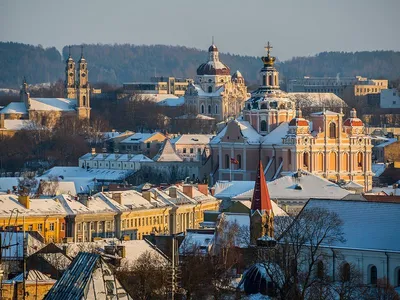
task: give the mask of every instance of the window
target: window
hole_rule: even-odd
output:
[[[147,142],[147,149],[149,149],[151,144],[150,142]]]
[[[215,114],[218,114],[218,105],[216,105],[215,108]]]
[[[31,223],[28,227],[28,231],[33,231],[33,226]]]
[[[192,148],[190,148],[190,152],[191,154],[194,153],[194,149]]]
[[[265,120],[262,120],[260,124],[260,131],[267,131],[267,124]]]
[[[54,223],[50,223],[50,228],[49,229],[50,231],[54,231]]]
[[[350,281],[350,267],[349,263],[344,263],[342,267],[342,281],[346,282]]]
[[[107,221],[107,225],[106,223],[107,229],[111,229],[111,222],[109,221]]]
[[[147,216],[146,219],[146,225],[149,225],[149,222]]]
[[[237,156],[238,165],[238,169],[241,169],[242,167],[241,155],[239,153]]]
[[[400,286],[400,268],[397,268],[396,272],[397,278],[398,279],[394,282],[396,282],[396,286]]]
[[[262,85],[266,86],[267,84],[266,79],[266,75],[263,75],[263,78]]]
[[[130,227],[133,227],[133,221],[135,220],[131,219],[130,220]],[[129,224],[129,221],[128,222]]]
[[[362,170],[363,164],[363,153],[359,152],[357,155],[357,164],[358,168],[361,168]]]
[[[183,153],[186,153],[186,148],[183,148]]]
[[[288,149],[288,164],[291,165],[292,161],[292,154],[290,149]]]
[[[135,223],[133,224],[135,224],[134,227],[137,227],[137,219],[134,220]],[[140,219],[139,220],[140,222]]]
[[[86,106],[86,96],[83,96],[83,106]]]
[[[322,261],[320,261],[322,260],[318,261],[317,266],[317,278],[322,279],[324,276],[324,265]]]
[[[376,266],[372,265],[374,266],[371,266],[370,271],[370,284],[376,285],[377,283],[377,270]]]
[[[65,229],[65,223],[61,223],[61,231],[64,231]]]
[[[211,114],[211,105],[208,105],[208,114]]]
[[[42,231],[42,224],[38,224],[38,231]]]
[[[77,229],[79,233],[81,230],[81,224],[78,224]]]
[[[212,87],[210,85],[208,88],[208,93],[212,93]]]
[[[225,156],[225,168],[228,169],[229,169],[230,166],[229,161],[229,156],[227,153]]]
[[[201,108],[201,114],[204,114],[204,105],[202,103]]]
[[[336,135],[336,124],[333,122],[332,121],[329,125],[329,136],[330,138],[334,138],[338,137]]]

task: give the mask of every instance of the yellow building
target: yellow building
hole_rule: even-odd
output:
[[[59,242],[65,237],[65,220],[66,212],[60,204],[51,199],[31,199],[27,196],[19,196],[9,194],[5,195],[0,195],[1,210],[0,213],[0,226],[1,230],[7,230],[14,229],[20,231],[37,231],[42,236],[45,243],[54,242]]]

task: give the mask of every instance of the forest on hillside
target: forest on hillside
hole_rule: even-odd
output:
[[[91,83],[104,82],[117,85],[131,81],[146,81],[156,74],[158,76],[171,76],[187,78],[193,78],[199,65],[207,60],[207,51],[180,46],[154,45],[149,46],[124,44],[115,45],[91,44],[84,46],[84,54],[89,64],[90,79]],[[372,78],[386,78],[392,80],[400,77],[400,52],[389,51],[353,52],[325,52],[309,57],[298,57],[276,64],[284,80],[307,76],[350,76],[359,75]],[[48,48],[10,42],[0,42],[0,88],[18,88],[24,76],[30,84],[49,82],[55,82],[60,79],[64,80],[64,61],[68,54],[68,46],[63,47],[62,54],[54,47]],[[253,85],[257,80],[257,74],[262,65],[261,61],[256,57],[238,55],[226,53],[220,53],[220,59],[230,67],[232,73],[239,69],[248,83]],[[70,51],[74,59],[78,60],[81,54],[81,45],[74,45]]]

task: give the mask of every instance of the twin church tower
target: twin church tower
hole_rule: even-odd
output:
[[[90,119],[90,86],[88,80],[88,75],[87,62],[83,55],[83,47],[81,47],[81,56],[78,62],[78,67],[76,68],[75,62],[71,56],[71,47],[69,47],[69,55],[66,61],[65,74],[66,78],[64,91],[65,95],[64,97],[70,99],[76,99],[77,101],[76,108],[79,119]]]

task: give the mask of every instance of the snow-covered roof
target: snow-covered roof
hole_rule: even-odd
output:
[[[162,147],[159,152],[153,159],[154,161],[161,162],[182,162],[183,160],[182,158],[177,155],[169,139],[166,139],[163,146]]]
[[[400,243],[398,227],[398,223],[400,216],[400,203],[391,203],[367,201],[363,201],[315,199],[311,199],[306,205],[304,209],[321,208],[337,214],[343,222],[342,230],[346,241],[344,243],[336,242],[331,246],[342,248],[359,249],[400,252]]]
[[[374,194],[380,193],[383,192],[388,195],[400,196],[400,188],[393,188],[393,186],[389,186],[387,187],[373,187],[371,192]]]
[[[176,97],[172,98],[168,98],[158,101],[157,104],[161,106],[173,106],[171,107],[182,106],[184,104],[185,100],[183,96],[178,98]]]
[[[273,130],[268,134],[264,137],[262,139],[262,143],[265,144],[271,144],[269,145],[276,144],[282,144],[282,138],[283,138],[287,135],[289,126],[289,123],[287,122],[282,122],[278,127]]]
[[[112,132],[103,132],[102,134],[104,139],[106,140],[114,138],[120,136],[122,133],[123,135],[123,133],[115,131],[110,131]]]
[[[26,276],[25,279],[28,282],[33,283],[31,282],[39,283],[48,282],[53,283],[57,281],[53,279],[52,279],[44,274],[37,270],[32,269],[28,271]],[[23,273],[20,273],[20,274],[9,280],[5,281],[6,283],[17,282],[23,282],[24,278],[23,277]]]
[[[209,250],[210,250],[214,240],[214,233],[197,231],[188,231],[184,239],[179,247],[179,253],[182,254],[189,253],[195,250],[198,251],[203,254],[207,254]]]
[[[78,179],[86,179],[108,181],[116,181],[123,180],[135,172],[132,170],[125,170],[103,169],[96,169],[92,168],[88,169],[79,167],[53,167],[44,173],[42,177],[59,177],[61,176],[68,181]]]
[[[174,144],[177,145],[181,144],[184,145],[188,145],[208,144],[210,141],[214,136],[215,135],[197,134],[184,134],[170,141]]]
[[[21,177],[0,177],[0,192],[7,192],[8,190],[13,191],[13,187],[17,187],[18,185],[18,180],[23,178]]]
[[[176,119],[194,119],[211,120],[215,120],[215,118],[201,114],[194,115],[186,114],[184,115],[182,115],[175,118]]]
[[[218,181],[215,185],[215,191],[214,196],[218,199],[230,199],[238,195],[246,192],[254,188],[255,182],[253,181]]]
[[[24,102],[12,102],[7,105],[1,110],[0,109],[0,114],[27,114],[28,112],[26,108],[26,106]]]
[[[117,193],[121,193],[121,204],[131,210],[136,209],[147,209],[157,207],[165,206],[165,203],[156,199],[152,198],[150,202],[146,199],[142,197],[142,194],[134,190],[130,190],[126,191],[122,191]],[[102,193],[107,197],[111,199],[112,199],[112,192],[107,193],[107,192]]]
[[[318,176],[308,173],[303,173],[301,177],[297,178],[291,175],[284,176],[268,183],[268,188],[271,199],[275,199],[282,200],[280,199],[295,200],[307,200],[311,198],[332,199],[341,199],[350,193],[350,192],[327,180]],[[251,199],[253,192],[253,188],[248,191],[233,197],[233,199]]]
[[[343,107],[347,107],[347,104],[339,97],[333,93],[288,93],[287,95],[291,100],[296,102],[296,107],[323,107],[330,106]]]
[[[126,143],[130,144],[134,144],[143,143],[148,139],[159,133],[160,132],[156,132],[154,133],[136,133],[121,141],[120,143],[122,143],[126,144]]]
[[[119,211],[113,206],[115,206],[123,211],[126,209],[114,201],[109,199],[100,193],[99,193],[90,197],[87,202],[87,206],[77,200],[72,196],[63,194],[56,197],[56,199],[64,208],[68,215],[83,214],[110,213],[116,213]]]
[[[325,115],[323,114],[328,115],[339,115],[339,113],[328,110],[324,110],[326,111],[314,112],[316,113],[311,113],[311,115]]]
[[[83,160],[88,160],[105,161],[109,161],[140,162],[151,162],[152,160],[146,156],[142,154],[133,155],[129,154],[104,153],[98,153],[94,154],[90,153],[86,153],[78,159]]]
[[[30,208],[26,209],[18,200],[18,195],[6,194],[4,195],[0,195],[0,216],[8,218],[13,210],[18,210],[19,214],[22,214],[26,216],[43,215],[65,215],[66,212],[61,205],[57,202],[50,198],[46,198],[30,199]]]
[[[231,121],[231,122],[235,122],[239,127],[241,132],[247,143],[252,144],[259,144],[261,140],[262,136],[259,134],[257,132],[251,125],[248,121],[245,121],[240,119],[236,119]],[[211,141],[210,143],[212,144],[216,144],[221,142],[221,139],[225,136],[229,123],[228,124],[228,125],[223,128]]]
[[[398,141],[398,139],[396,138],[388,138],[387,141],[382,143],[375,146],[373,147],[378,148],[382,148],[387,146]]]
[[[221,96],[221,95],[224,91],[225,90],[225,86],[224,85],[218,88],[216,91],[209,93],[203,90],[200,85],[196,84],[193,84],[198,94],[198,96],[209,97],[217,97]]]
[[[374,173],[374,177],[378,177],[384,172],[386,168],[386,164],[384,163],[372,163],[372,172]]]
[[[48,111],[74,111],[77,104],[77,100],[73,99],[61,98],[31,98],[29,99],[30,103],[30,107],[29,110]]]
[[[278,206],[275,202],[271,200],[272,210],[274,214],[274,216],[288,216],[288,214]],[[249,200],[235,200],[232,202],[237,201],[239,201],[240,202],[250,209],[251,209],[251,201]]]

